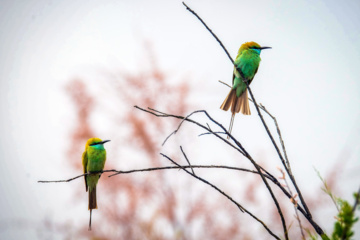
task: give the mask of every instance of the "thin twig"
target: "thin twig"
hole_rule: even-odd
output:
[[[184,6],[185,6],[188,11],[189,11],[198,18],[198,19],[206,28],[212,35],[217,41],[225,51],[229,59],[232,60],[232,58],[228,51],[227,51],[222,43],[219,39],[206,24],[198,15],[183,2],[182,2]]]
[[[186,117],[170,114],[161,113],[160,115],[158,111],[151,111],[137,106],[133,106],[136,108],[140,110],[151,114],[157,117],[171,117],[179,119],[185,119],[185,121],[187,121],[196,125],[211,133],[239,152],[244,156],[246,157],[246,155],[243,151],[243,148],[241,149],[234,145],[230,142],[223,138],[216,132],[214,132],[209,129],[205,126],[196,121],[193,120],[189,118],[184,118]],[[227,131],[222,125],[211,118],[210,120],[215,121],[214,123],[223,129],[230,137],[236,141],[236,139],[229,133]],[[203,113],[207,115],[208,117],[208,114],[203,110],[199,110],[191,113],[191,114],[198,113]]]
[[[183,155],[188,163],[192,171],[193,175],[195,175],[195,173],[193,167],[192,167],[190,162],[185,153],[183,150],[182,146],[180,146],[181,151]]]
[[[304,240],[306,239],[305,236],[303,229],[303,228],[300,217],[299,216],[297,209],[298,204],[296,200],[295,201],[296,195],[293,195],[293,194],[287,180],[286,179],[285,172],[280,168],[278,168],[282,175],[280,178],[281,180],[282,178],[285,183],[285,185],[288,191],[292,196],[290,199],[290,200],[293,204],[294,210],[295,210],[296,218],[299,224],[300,231],[302,236],[302,239]]]
[[[179,166],[181,167],[173,166],[157,167],[141,169],[135,169],[123,171],[124,170],[116,170],[114,169],[110,170],[106,170],[90,173],[83,174],[76,176],[75,177],[63,180],[39,180],[38,183],[56,183],[69,182],[79,178],[87,175],[94,174],[109,172],[114,172],[114,174],[108,176],[108,177],[112,177],[116,175],[123,174],[128,174],[138,172],[144,172],[161,170],[174,169],[192,168],[213,169],[223,169],[240,171],[247,172],[255,174],[259,174],[258,173],[257,171],[244,168],[235,167],[223,165],[190,165],[192,166],[186,165]],[[272,181],[273,177],[266,174],[265,177]],[[278,183],[273,182],[276,184]]]
[[[355,202],[353,206],[352,212],[355,213],[355,211],[358,204],[359,206],[360,202],[360,186],[359,189],[357,193],[356,192],[356,197]]]
[[[113,169],[111,170],[105,170],[88,173],[85,173],[69,179],[63,180],[39,180],[38,183],[56,183],[65,182],[69,182],[81,177],[89,175],[99,174],[99,173],[101,174],[107,172],[116,172],[118,171]]]
[[[162,144],[162,146],[164,146],[166,142],[171,136],[176,134],[179,130],[185,120],[189,118],[189,117],[195,113],[197,113],[195,112],[197,111],[193,112],[188,115],[184,118],[182,120],[175,131],[174,131],[167,137],[166,138]],[[163,114],[165,113],[162,113],[154,109],[150,108],[148,109],[154,111],[155,111],[159,113]]]
[[[208,132],[197,135],[200,137],[200,136],[209,135],[213,134],[214,133],[227,135],[225,134],[227,133],[218,131],[216,132]]]
[[[219,81],[219,82],[229,87],[230,88],[231,88],[233,87],[228,84],[220,80]]]
[[[244,212],[244,208],[238,203],[234,200],[227,194],[225,193],[217,187],[206,180],[186,170],[186,168],[182,168],[179,164],[174,161],[169,157],[166,155],[162,153],[160,153],[162,156],[166,158],[178,167],[186,172],[192,176],[205,183],[209,185],[215,189],[230,200],[231,202],[235,203],[238,207],[240,211]]]

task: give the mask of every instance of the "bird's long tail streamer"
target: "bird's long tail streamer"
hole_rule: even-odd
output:
[[[228,131],[230,135],[233,127],[233,124],[235,116],[235,112],[233,112],[231,117],[229,129]],[[227,137],[228,141],[230,138],[229,134]]]
[[[92,213],[92,209],[90,209],[90,213],[89,226],[88,230],[91,231],[91,225]]]

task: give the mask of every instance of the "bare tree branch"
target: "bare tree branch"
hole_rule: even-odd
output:
[[[234,170],[258,174],[258,172],[253,170],[248,169],[222,165],[194,165],[188,166],[190,165],[187,165],[183,166],[179,166],[181,167],[175,166],[156,167],[154,168],[136,169],[124,171],[120,170],[113,170],[115,169],[110,170],[96,171],[98,172],[88,173],[82,174],[68,179],[62,180],[39,180],[38,183],[66,183],[91,174],[99,174],[110,172],[114,172],[114,174],[108,176],[108,177],[112,177],[116,175],[123,174],[128,174],[138,172],[144,172],[161,170],[174,169],[194,168],[213,169],[223,169]],[[265,175],[268,179],[272,180],[272,177]]]
[[[183,155],[188,163],[192,171],[193,175],[195,175],[195,173],[192,166],[191,165],[191,164],[184,151],[183,150],[182,146],[180,146],[181,151]]]
[[[355,202],[353,206],[353,210],[352,208],[353,213],[355,213],[356,208],[360,203],[360,186],[358,191],[358,193],[357,191],[355,198],[356,196]]]
[[[198,19],[206,28],[212,35],[217,41],[219,43],[226,53],[229,59],[233,62],[231,55],[229,53],[224,46],[220,40],[212,31],[200,17],[190,8],[183,2],[182,2],[184,6],[185,6],[187,10],[191,12],[192,14],[198,18]]]

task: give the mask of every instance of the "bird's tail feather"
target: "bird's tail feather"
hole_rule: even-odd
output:
[[[91,189],[90,187],[89,190],[89,197],[88,208],[89,210],[93,209],[97,209],[96,191],[96,185],[95,187]]]
[[[221,110],[227,111],[231,108],[232,115],[228,132],[231,134],[231,130],[232,131],[235,114],[240,112],[245,115],[249,115],[251,114],[250,110],[248,97],[248,93],[247,88],[238,98],[236,95],[236,91],[235,89],[231,89],[229,93],[220,107]],[[229,135],[228,138],[229,140]]]
[[[236,112],[240,112],[245,115],[251,115],[251,113],[249,105],[248,94],[248,90],[246,89],[240,96],[238,99],[237,105],[236,108]]]
[[[240,112],[245,115],[251,115],[249,104],[248,95],[248,93],[247,88],[238,98],[236,95],[236,91],[235,89],[231,89],[229,93],[220,107],[221,110],[227,111],[231,108],[231,112],[234,113],[238,113]]]
[[[233,124],[235,116],[235,113],[232,113],[231,120],[230,121],[229,130],[228,131],[230,135],[233,127]],[[230,139],[230,137],[228,134],[227,139]]]
[[[90,213],[89,226],[88,231],[91,231],[91,225],[92,213],[92,209],[90,209]]]
[[[92,209],[97,209],[96,191],[96,186],[93,188],[89,188],[89,197],[88,208],[90,211],[89,227],[88,230],[91,231],[91,225],[92,213]]]
[[[236,91],[235,89],[231,89],[229,93],[220,107],[220,109],[225,110],[223,111],[228,111],[229,109],[233,104],[236,99]]]

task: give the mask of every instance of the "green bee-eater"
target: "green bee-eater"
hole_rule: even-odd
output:
[[[220,108],[226,112],[231,106],[232,115],[229,128],[229,132],[230,134],[232,129],[235,113],[239,113],[240,111],[245,115],[251,115],[249,104],[247,87],[244,81],[250,84],[258,70],[259,64],[261,60],[260,56],[261,50],[272,48],[270,47],[262,47],[258,44],[254,42],[247,42],[242,44],[238,52],[238,54],[234,62],[235,66],[234,67],[232,83],[233,84],[232,88],[222,104]],[[241,70],[245,79],[241,75],[237,70],[238,67]]]
[[[106,159],[106,151],[103,144],[111,140],[106,140],[102,141],[101,139],[97,138],[90,138],[86,143],[85,150],[82,155],[82,159],[83,169],[84,173],[90,173],[92,172],[103,171]],[[91,219],[92,209],[97,209],[96,190],[96,186],[101,175],[100,174],[88,175],[84,176],[86,189],[89,193],[88,209],[90,210],[89,230],[91,230]]]

